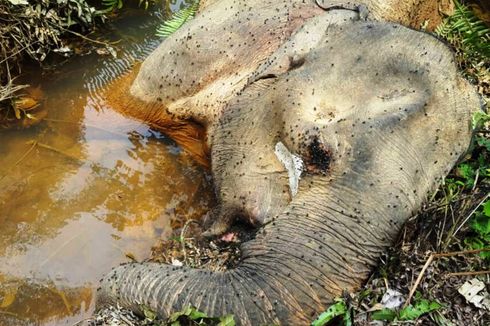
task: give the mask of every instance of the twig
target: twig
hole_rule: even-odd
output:
[[[182,229],[180,235],[180,240],[184,257],[184,261],[185,263],[187,262],[187,258],[185,246],[185,239],[184,237],[187,230],[188,225],[192,223],[197,223],[197,221],[193,219],[188,219],[190,220],[187,220]]]
[[[74,326],[78,326],[82,325],[82,323],[86,322],[91,321],[95,318],[91,317],[88,317],[86,318],[85,318],[76,322],[73,324],[71,325]]]
[[[386,277],[383,278],[385,285],[386,291],[390,290],[389,289],[389,285]]]
[[[16,161],[10,169],[10,170],[19,164],[30,154],[32,150],[36,147],[37,143],[36,141],[32,141],[32,144],[30,148]],[[8,172],[0,177],[0,181],[4,179],[8,174]]]
[[[484,249],[467,250],[463,251],[459,251],[444,253],[431,253],[429,257],[424,265],[417,278],[409,293],[408,297],[404,305],[406,308],[410,303],[411,299],[413,296],[418,286],[422,279],[425,272],[431,263],[435,258],[445,257],[449,257],[459,255],[472,254],[476,254],[482,252],[490,251],[490,248],[482,248]],[[466,273],[465,271],[461,273]],[[453,273],[456,274],[458,273]]]
[[[460,225],[455,231],[452,235],[452,237],[455,237],[456,235],[463,226],[476,211],[490,196],[490,193],[488,193],[476,206],[464,220]]]
[[[474,181],[474,183],[471,190],[472,192],[475,191],[476,187],[478,182],[479,174],[480,169],[476,169],[476,173]]]
[[[4,58],[4,59],[0,61],[0,65],[1,64],[5,62],[9,59],[15,56],[20,53],[24,50],[35,44],[39,42],[39,40],[38,40],[36,41],[35,41],[26,45],[17,51]]]
[[[84,126],[87,127],[99,130],[104,132],[109,133],[114,135],[127,137],[127,134],[120,132],[110,130],[106,129],[93,125],[85,123],[84,122]],[[78,125],[81,123],[73,121],[57,119],[48,118],[44,118],[43,121],[57,123],[62,123]]]
[[[17,85],[13,84],[13,79],[10,79],[8,83],[4,86],[0,86],[0,102],[6,100],[13,98],[15,95],[15,93],[22,89],[29,87],[29,85]]]
[[[18,318],[20,317],[16,314],[11,312],[5,311],[0,310],[0,314],[2,314]]]
[[[43,148],[52,151],[61,155],[79,164],[83,164],[84,162],[83,160],[75,156],[58,149],[46,144],[45,144],[37,142],[36,143],[38,147]]]
[[[443,204],[438,203],[430,204],[430,202],[427,206],[422,209],[422,212],[429,212],[427,211],[443,208],[449,205],[451,203],[441,203]],[[466,199],[466,198],[471,197],[473,197],[470,195],[458,194],[457,198],[452,200],[452,203],[456,203]]]
[[[487,271],[476,271],[460,272],[450,273],[446,274],[447,277],[454,276],[464,276],[479,275],[490,274],[490,270],[485,270]]]
[[[473,254],[477,254],[483,252],[490,251],[490,248],[481,248],[483,249],[479,249],[469,250],[459,251],[444,253],[434,253],[433,256],[437,258],[442,257],[449,257],[459,255]]]
[[[404,308],[408,306],[410,303],[411,299],[417,288],[426,270],[434,259],[434,254],[432,253],[427,260],[417,278],[409,293],[408,297],[404,305]]]
[[[59,27],[66,32],[73,34],[85,40],[98,44],[106,46],[113,45],[114,45],[120,42],[121,40],[110,42],[105,42],[92,39],[84,35],[68,29],[58,26],[56,27]]]

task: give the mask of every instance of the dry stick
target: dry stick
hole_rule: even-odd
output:
[[[85,318],[76,322],[71,326],[78,326],[83,325],[81,324],[86,322],[93,321],[94,321],[94,317],[88,317],[86,318]]]
[[[49,145],[37,142],[36,144],[41,148],[43,148],[52,151],[61,155],[79,164],[83,164],[84,162],[83,160],[71,154],[65,152]]]
[[[83,123],[84,126],[102,131],[114,135],[127,137],[128,135],[125,133],[110,130],[99,127],[91,124]],[[72,124],[76,125],[80,125],[80,122],[65,120],[59,119],[45,118],[42,120],[48,122],[61,123]]]
[[[39,42],[39,40],[37,41],[35,41],[26,45],[17,51],[13,53],[7,57],[0,61],[0,65],[1,64],[11,58],[22,52],[22,51],[26,49],[32,45],[33,45]]]
[[[483,248],[481,249],[475,249],[469,250],[459,251],[444,253],[433,253],[433,254],[436,258],[443,257],[449,257],[458,255],[473,254],[477,254],[481,252],[483,252],[490,251],[490,248]]]
[[[404,308],[408,306],[412,297],[416,290],[426,270],[434,259],[434,254],[431,254],[424,265],[415,282],[410,291],[407,299],[404,305]]]
[[[475,189],[476,188],[479,176],[479,170],[481,169],[477,169],[476,172],[474,183],[471,191],[473,192]]]
[[[184,238],[187,228],[190,223],[197,223],[197,221],[193,219],[189,219],[191,220],[187,220],[182,229],[180,235],[180,239],[182,247],[182,251],[184,256],[184,263],[187,264],[187,258],[185,246],[185,238]]]
[[[481,205],[490,197],[490,193],[488,193],[476,206],[465,219],[456,230],[453,234],[452,237],[455,237],[456,235],[463,226]]]
[[[18,318],[20,317],[16,314],[8,311],[6,311],[0,310],[0,314],[2,314]]]
[[[421,281],[426,270],[434,259],[434,258],[445,257],[449,257],[458,255],[471,254],[476,254],[482,252],[490,251],[490,248],[486,248],[482,249],[470,250],[451,252],[445,253],[431,253],[429,257],[424,265],[415,282],[410,291],[407,299],[404,305],[404,308],[408,306],[418,286]],[[458,273],[453,273],[456,274]]]
[[[84,35],[73,31],[59,26],[56,27],[59,27],[66,32],[73,34],[81,38],[94,43],[106,46],[113,45],[114,45],[120,42],[121,40],[110,42],[106,42],[100,41],[84,36]]]
[[[34,149],[37,144],[37,142],[36,141],[32,141],[32,145],[13,165],[9,170],[10,170],[14,167],[21,163],[31,152]],[[0,181],[4,179],[8,174],[8,172],[0,177]]]
[[[484,271],[465,272],[460,272],[450,273],[446,274],[447,277],[454,276],[464,276],[481,275],[490,274],[490,270],[486,270]]]
[[[21,85],[17,85],[13,84],[13,80],[9,80],[9,82],[4,86],[0,86],[0,102],[10,99],[14,97],[15,97],[17,92],[30,86],[25,84]]]

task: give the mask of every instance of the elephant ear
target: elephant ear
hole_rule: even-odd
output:
[[[406,216],[418,208],[428,191],[446,174],[468,148],[472,130],[470,124],[472,113],[481,108],[481,100],[472,86],[459,75],[451,49],[430,34],[415,32],[399,25],[364,22],[359,21],[329,28],[319,45],[305,56],[305,64],[300,68],[284,74],[275,84],[275,89],[286,90],[286,94],[279,92],[272,100],[284,119],[285,131],[282,141],[290,151],[301,155],[307,166],[317,164],[310,159],[315,156],[314,148],[323,148],[323,155],[332,162],[328,168],[328,180],[344,191],[347,187],[358,195],[371,192],[376,188],[376,200],[394,208],[390,221],[400,224]],[[389,224],[392,233],[399,229]],[[399,202],[402,197],[406,199],[403,203]],[[308,188],[308,182],[302,184]]]
[[[181,118],[191,118],[205,124],[216,119],[224,105],[246,85],[247,79],[260,63],[279,47],[307,19],[322,13],[320,8],[302,0],[294,0],[285,2],[254,0],[245,1],[227,0],[213,0],[194,18],[164,41],[142,64],[140,71],[131,88],[131,95],[147,103],[161,103],[169,113]]]
[[[325,10],[344,9],[353,10],[358,12],[359,18],[363,20],[366,20],[369,14],[369,10],[365,3],[366,1],[357,1],[335,0],[315,0],[318,6]]]
[[[347,24],[359,20],[359,15],[355,12],[351,10],[335,10],[325,12],[321,15],[312,18],[305,24],[282,45],[266,60],[261,64],[248,80],[249,85],[263,79],[275,78],[283,74],[301,67],[305,62],[306,55],[318,46],[324,39],[328,29]]]

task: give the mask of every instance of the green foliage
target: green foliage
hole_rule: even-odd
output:
[[[143,313],[145,317],[145,320],[153,323],[154,321],[156,324],[157,317],[156,313],[153,311],[148,307],[144,305],[142,307]]]
[[[384,308],[384,309],[376,311],[371,314],[371,319],[373,320],[390,321],[394,321],[397,317],[397,313],[396,311],[392,309]]]
[[[445,19],[441,25],[435,30],[436,34],[449,42],[454,48],[456,52],[456,60],[465,75],[469,80],[478,85],[482,93],[488,93],[490,89],[490,30],[483,21],[479,20],[478,18],[470,8],[463,5],[458,1],[454,0],[455,6],[455,11],[453,15]]]
[[[468,248],[473,249],[479,249],[490,248],[490,200],[486,200],[478,211],[476,211],[474,215],[470,221],[470,229],[474,235],[466,238],[464,241]],[[487,260],[490,260],[490,251],[485,251],[480,253],[480,257]]]
[[[105,9],[104,8],[103,12],[111,12],[122,9],[126,0],[101,0],[102,5]],[[157,1],[155,0],[139,0],[138,4],[139,8],[143,6],[145,10],[149,7],[150,3],[154,3]]]
[[[490,139],[482,132],[486,124],[490,121],[490,115],[478,110],[473,116],[472,123],[476,133],[471,146],[471,156],[466,159],[466,161],[458,165],[456,169],[456,178],[450,178],[446,179],[446,189],[455,194],[454,198],[456,198],[463,189],[472,189],[477,181],[490,182]]]
[[[466,190],[470,190],[478,184],[490,184],[490,140],[487,136],[485,127],[490,121],[490,115],[481,111],[473,114],[472,123],[476,133],[473,141],[471,155],[467,160],[459,165],[456,170],[457,174],[455,179],[446,179],[446,189],[453,190],[454,197],[450,198],[457,198],[462,191]],[[469,221],[470,234],[463,240],[468,249],[480,250],[481,249],[490,248],[490,200],[486,200],[478,210],[473,215]],[[484,251],[479,254],[482,259],[490,260],[490,251]]]
[[[372,313],[371,318],[372,320],[393,321],[412,321],[417,319],[423,315],[440,309],[443,306],[436,301],[432,301],[425,299],[421,298],[420,292],[415,295],[415,303],[408,306],[398,311],[391,309],[386,308]]]
[[[180,311],[173,313],[165,322],[158,318],[157,314],[148,307],[142,304],[141,308],[146,319],[142,323],[142,325],[153,326],[175,326],[188,325],[219,326],[235,326],[234,315],[227,315],[220,317],[210,317],[205,313],[193,307],[188,307]]]
[[[418,299],[414,305],[410,305],[400,310],[399,315],[398,314],[399,320],[405,321],[418,319],[419,317],[427,313],[440,309],[443,306],[436,301],[431,301],[424,299]]]
[[[490,152],[490,139],[479,136],[476,137],[476,141],[478,145],[479,146],[485,148],[486,151],[489,152]]]
[[[479,110],[480,111],[475,112],[472,117],[472,125],[473,129],[481,129],[486,123],[490,122],[490,114],[487,113]]]
[[[102,0],[102,5],[107,9],[105,10],[109,12],[117,9],[121,9],[123,6],[123,0]]]
[[[465,53],[478,61],[490,57],[490,30],[474,13],[471,9],[466,6],[461,4],[458,0],[454,0],[455,6],[455,10],[454,14],[447,18],[442,24],[437,27],[436,32],[438,35],[443,37],[453,44],[457,44],[463,51]]]
[[[459,174],[464,181],[463,184],[465,187],[470,188],[472,187],[475,181],[476,173],[476,171],[472,164],[467,163],[463,163],[458,166],[457,170]]]
[[[168,20],[164,22],[157,28],[156,35],[162,37],[168,37],[176,31],[188,21],[194,17],[199,7],[199,0],[195,0],[190,6],[184,8],[173,14],[173,16]]]
[[[229,326],[235,326],[235,323],[233,315],[227,315],[220,317],[210,317],[206,314],[200,311],[193,307],[189,307],[177,312],[173,313],[168,320],[168,324],[172,326],[180,326],[182,322],[186,321],[188,322],[190,321],[197,325],[206,325]]]
[[[332,305],[315,320],[311,324],[311,326],[321,326],[326,325],[330,322],[335,318],[341,316],[343,319],[343,326],[352,326],[351,312],[344,300],[336,299],[336,303]]]

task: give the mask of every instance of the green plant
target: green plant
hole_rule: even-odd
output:
[[[195,322],[195,324],[204,325],[231,326],[234,326],[235,324],[233,315],[227,315],[220,317],[210,317],[206,314],[200,311],[193,307],[189,307],[181,311],[173,313],[168,320],[168,324],[172,326],[180,326],[182,320],[186,320]]]
[[[490,90],[490,30],[483,21],[481,21],[469,7],[462,5],[459,1],[454,0],[455,6],[454,14],[448,17],[436,28],[435,33],[442,38],[443,38],[451,44],[456,52],[456,60],[466,77],[473,82],[477,84],[483,94],[488,94]]]
[[[175,326],[180,326],[181,324],[188,325],[200,325],[231,326],[235,326],[235,323],[233,315],[227,315],[220,317],[209,317],[206,313],[202,312],[197,309],[193,307],[189,307],[185,308],[181,311],[175,312],[169,317],[167,321],[163,321],[159,320],[155,312],[145,306],[141,306],[145,317],[145,325],[160,326],[166,325]]]
[[[113,11],[117,9],[121,9],[123,6],[123,0],[102,0],[102,4],[105,8],[105,11],[109,12]]]
[[[435,33],[443,37],[453,44],[457,44],[462,51],[468,55],[479,60],[481,58],[485,59],[490,57],[490,30],[475,14],[470,8],[462,4],[458,0],[454,0],[455,8],[454,14],[445,19],[443,23],[438,26]]]
[[[486,137],[484,132],[485,126],[490,120],[490,115],[481,111],[477,111],[472,118],[472,125],[476,133],[473,139],[470,150],[471,154],[466,160],[458,165],[456,169],[456,178],[447,178],[445,184],[447,189],[457,189],[455,197],[456,199],[463,188],[472,189],[478,181],[485,181],[490,178],[490,139]]]
[[[123,6],[126,0],[101,0],[101,2],[104,8],[103,12],[108,13],[106,12],[111,12],[117,10],[122,9]],[[155,0],[139,0],[138,5],[140,7],[144,6],[145,11],[149,7],[150,3],[154,3],[157,1]]]
[[[311,323],[311,326],[322,326],[326,325],[330,322],[337,317],[342,317],[344,326],[352,326],[351,310],[345,302],[344,300],[340,299],[336,299],[336,303],[330,306],[326,311],[319,315],[319,317]]]
[[[164,22],[157,28],[156,35],[162,37],[168,37],[180,28],[186,22],[194,17],[199,7],[199,0],[195,0],[190,6],[184,8],[173,14],[173,16],[168,20]]]
[[[423,315],[440,309],[442,305],[436,301],[432,301],[422,298],[420,293],[417,293],[415,297],[415,302],[405,307],[398,311],[391,309],[386,308],[372,313],[371,318],[372,320],[393,321],[412,321],[417,319]]]
[[[483,204],[480,210],[476,211],[470,221],[469,225],[471,230],[474,235],[466,238],[464,241],[468,248],[473,249],[481,249],[490,248],[490,200],[486,200]],[[483,259],[490,260],[490,251],[481,251],[480,255]]]
[[[475,112],[472,117],[472,126],[474,130],[482,129],[486,123],[490,122],[490,114],[487,113],[480,110],[479,110]]]

